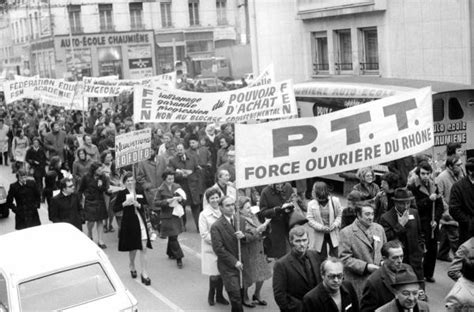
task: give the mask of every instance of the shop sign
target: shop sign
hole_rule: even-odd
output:
[[[109,34],[103,35],[99,34],[79,36],[72,37],[72,43],[74,47],[82,47],[101,46],[118,45],[122,45],[142,43],[152,43],[153,38],[151,33],[125,33],[121,34]],[[60,48],[71,48],[71,39],[66,37],[59,39],[59,44]]]

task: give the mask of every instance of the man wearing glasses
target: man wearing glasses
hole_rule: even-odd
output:
[[[72,178],[63,178],[60,182],[60,193],[51,199],[50,215],[49,217],[53,223],[62,222],[70,223],[82,231],[82,214],[83,210],[80,199],[77,193],[74,192],[74,184]]]
[[[344,268],[341,260],[334,257],[330,257],[323,262],[320,269],[323,282],[306,294],[303,299],[304,311],[324,311],[328,312],[347,311],[359,311],[358,297],[350,281],[343,281],[344,276],[343,272]]]

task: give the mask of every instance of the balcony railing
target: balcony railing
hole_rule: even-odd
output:
[[[71,33],[74,34],[79,34],[84,33],[83,27],[81,26],[75,26],[71,27]]]
[[[379,70],[379,64],[378,62],[374,63],[362,63],[361,61],[360,65],[360,69],[363,71],[375,71]]]
[[[315,75],[319,73],[320,72],[325,71],[329,71],[329,64],[327,63],[313,63],[313,72]]]
[[[131,30],[143,30],[145,28],[143,23],[138,23],[134,24],[131,24]]]
[[[336,70],[345,71],[353,70],[353,64],[351,63],[335,63]]]

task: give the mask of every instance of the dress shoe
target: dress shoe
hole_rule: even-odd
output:
[[[223,297],[216,297],[216,302],[223,305],[229,305],[229,301],[227,300]]]
[[[149,277],[145,278],[144,279],[143,275],[141,275],[141,282],[147,286],[151,285],[151,279]]]
[[[137,271],[136,270],[132,270],[130,271],[131,275],[132,278],[136,278],[137,276]]]
[[[256,297],[257,296],[253,295],[252,299],[254,302],[255,303],[259,305],[266,306],[267,304],[267,302],[266,301]]]
[[[101,249],[105,249],[108,247],[104,244],[98,243],[98,245]]]
[[[180,258],[181,259],[177,259],[177,265],[179,269],[182,269],[183,267],[182,259]]]
[[[435,283],[435,279],[432,277],[425,277],[425,281],[429,282],[430,283]]]
[[[242,304],[246,307],[251,308],[255,308],[256,305],[252,302],[249,301],[245,302],[247,301],[242,301]]]

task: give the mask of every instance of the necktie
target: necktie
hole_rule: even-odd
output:
[[[305,255],[303,259],[304,260],[305,272],[309,282],[311,286],[312,287],[316,285],[316,283],[310,260],[306,255]]]
[[[231,224],[234,229],[235,229],[234,219],[232,217],[231,219]]]

